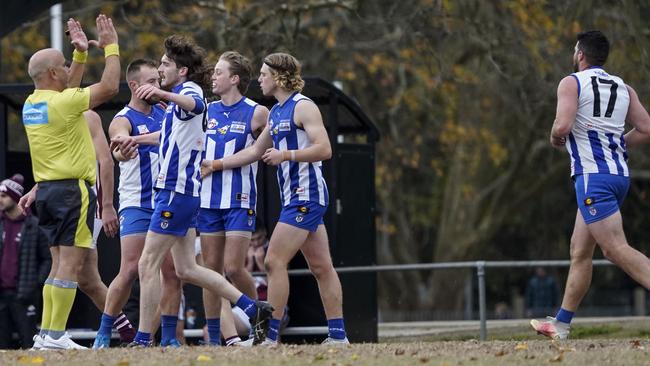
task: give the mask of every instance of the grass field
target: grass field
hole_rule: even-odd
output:
[[[54,351],[0,351],[0,365],[76,365],[111,366],[154,365],[173,366],[194,365],[199,366],[222,365],[296,366],[303,365],[326,366],[343,366],[434,365],[484,365],[495,366],[518,365],[565,365],[586,366],[609,365],[650,365],[650,320],[620,321],[573,326],[572,332],[573,340],[561,342],[553,342],[536,335],[523,325],[506,329],[490,329],[490,340],[484,343],[471,338],[469,334],[449,334],[434,336],[422,336],[411,339],[403,337],[381,337],[378,344],[356,344],[340,347],[313,345],[284,345],[274,348],[225,348],[199,347],[136,349],[115,348],[106,350]]]

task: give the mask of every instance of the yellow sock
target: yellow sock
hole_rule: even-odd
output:
[[[50,330],[52,307],[52,302],[51,291],[53,287],[51,284],[45,284],[43,288],[42,294],[43,298],[43,306],[41,326],[41,330]]]
[[[74,300],[76,294],[76,282],[72,282],[75,286],[73,287],[60,287],[56,285],[53,286],[51,291],[52,297],[52,310],[50,326],[49,330],[54,331],[64,331],[66,327],[67,322]]]

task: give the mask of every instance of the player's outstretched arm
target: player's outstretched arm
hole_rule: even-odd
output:
[[[627,86],[630,98],[630,102],[626,119],[634,128],[624,135],[624,139],[628,147],[637,145],[646,142],[650,139],[650,116],[645,108],[640,101],[637,94],[633,88],[629,86]]]
[[[282,151],[272,148],[267,150],[264,154],[262,158],[264,162],[270,165],[277,165],[287,160],[303,162],[314,162],[327,160],[331,158],[332,152],[331,146],[327,132],[324,126],[320,112],[315,103],[308,101],[302,101],[296,105],[294,113],[294,120],[298,126],[303,127],[311,143],[308,148],[297,150],[288,150]]]
[[[273,144],[267,125],[261,133],[257,140],[251,146],[223,159],[215,160],[203,160],[201,164],[201,176],[204,177],[215,171],[221,171],[227,169],[231,169],[247,165],[259,160],[267,149],[273,146]]]
[[[161,132],[157,131],[152,133],[148,133],[141,135],[133,136],[133,137],[138,145],[159,145],[160,143],[160,138]]]
[[[90,86],[90,104],[89,108],[93,108],[106,102],[118,93],[119,89],[120,68],[118,36],[111,19],[102,14],[97,17],[96,22],[98,33],[98,39],[97,43],[98,47],[103,48],[105,55],[105,65],[101,80],[97,83]]]
[[[101,123],[101,117],[95,112],[90,110],[83,113],[88,124],[95,149],[97,159],[99,166],[99,174],[100,184],[102,188],[102,220],[104,232],[108,237],[112,237],[116,235],[118,230],[118,221],[116,212],[113,203],[114,177],[114,165]]]
[[[114,118],[109,127],[109,137],[111,141],[109,148],[116,160],[121,161],[126,161],[136,157],[138,145],[134,138],[130,136],[131,130],[131,126],[127,118],[120,116]]]
[[[572,130],[578,107],[578,87],[577,82],[573,76],[568,76],[561,80],[557,90],[557,104],[556,117],[550,135],[550,141],[553,146],[557,148],[560,148],[564,146],[566,142],[566,138]]]

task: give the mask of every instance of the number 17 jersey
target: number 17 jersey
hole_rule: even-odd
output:
[[[578,84],[578,108],[574,125],[568,137],[566,147],[571,158],[571,176],[590,173],[609,174],[623,176],[630,176],[627,164],[627,156],[624,138],[624,129],[629,103],[629,92],[623,80],[616,76],[609,74],[599,67],[593,67],[582,71],[572,74]]]

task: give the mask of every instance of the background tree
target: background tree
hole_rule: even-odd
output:
[[[377,147],[377,197],[379,205],[377,253],[380,263],[404,263],[473,260],[568,258],[568,243],[576,209],[566,153],[553,150],[548,143],[548,133],[554,117],[557,82],[572,71],[571,59],[577,31],[599,28],[609,36],[613,47],[606,69],[628,81],[646,103],[650,97],[648,58],[650,28],[641,16],[650,10],[649,2],[568,1],[563,2],[444,0],[371,0],[241,1],[109,1],[71,0],[64,3],[64,17],[79,17],[87,30],[92,30],[93,18],[100,9],[113,17],[118,24],[123,60],[144,56],[160,58],[163,38],[173,33],[189,34],[208,50],[212,61],[224,50],[235,49],[251,57],[258,66],[262,56],[273,51],[289,51],[302,60],[306,74],[343,82],[345,92],[355,98],[379,127],[383,137]],[[382,310],[419,311],[436,309],[442,317],[462,309],[465,272],[397,272],[380,276],[380,303]],[[2,39],[1,82],[29,82],[24,66],[32,51],[49,43],[47,14]],[[648,170],[647,147],[630,151],[634,179],[623,211],[629,240],[642,250],[647,249]],[[493,298],[508,297],[509,287],[524,284],[526,273],[494,272],[490,290]],[[101,58],[91,56],[87,81],[99,78]],[[629,281],[615,269],[604,278],[596,277],[594,281]]]

